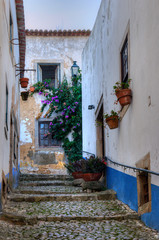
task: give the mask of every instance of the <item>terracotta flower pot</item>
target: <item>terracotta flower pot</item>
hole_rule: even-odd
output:
[[[22,88],[26,88],[28,85],[29,79],[27,78],[20,78],[20,83]]]
[[[21,92],[21,96],[23,101],[26,101],[28,98],[29,92],[27,91],[23,91],[25,92]]]
[[[30,92],[34,92],[35,88],[36,87],[31,86],[30,88]]]
[[[131,89],[123,89],[119,90],[116,90],[116,95],[120,104],[122,105],[120,106],[124,106],[127,105],[131,103],[132,96],[132,92]]]
[[[107,118],[106,117],[106,122],[111,130],[112,129],[118,128],[118,123],[119,119],[118,121],[118,116],[111,116]]]
[[[83,173],[83,177],[84,181],[87,181],[85,182],[90,181],[97,181],[101,178],[102,174],[103,173]]]
[[[81,172],[73,172],[72,175],[74,178],[75,179],[83,178],[83,173]]]

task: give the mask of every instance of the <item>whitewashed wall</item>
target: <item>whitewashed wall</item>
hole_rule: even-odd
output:
[[[18,120],[19,118],[19,84],[18,77],[15,77],[16,72],[15,71],[15,66],[19,61],[19,45],[12,45],[13,49],[13,56],[11,56],[9,41],[10,41],[9,36],[9,17],[11,12],[13,23],[13,38],[18,38],[17,21],[16,14],[15,1],[7,0],[1,0],[0,3],[0,104],[0,143],[0,183],[2,178],[2,169],[6,176],[9,172],[9,167],[10,145],[10,121],[11,105],[14,106],[14,111]],[[8,124],[7,139],[6,139],[4,130],[5,124],[6,100],[6,83],[8,87]]]
[[[73,61],[77,61],[78,66],[81,68],[81,57],[82,51],[86,43],[88,36],[68,36],[70,37],[64,36],[57,37],[53,36],[26,36],[26,69],[35,69],[35,71],[29,71],[25,73],[25,77],[29,77],[29,86],[33,85],[39,80],[37,76],[38,75],[38,71],[37,67],[38,63],[60,63],[61,77],[61,83],[65,76],[69,83],[71,83],[71,66],[73,65]],[[63,163],[63,159],[65,160],[64,152],[62,148],[57,149],[57,147],[39,148],[38,141],[38,131],[36,127],[38,121],[36,119],[40,111],[42,105],[41,100],[45,99],[36,92],[31,99],[31,97],[25,102],[21,102],[21,140],[20,138],[21,146],[21,170],[26,171],[29,169],[38,168],[39,171],[43,171],[43,165],[36,165],[33,158],[29,154],[34,154],[37,150],[41,155],[41,151],[54,151],[57,156],[56,160],[58,161],[57,168],[64,168]],[[49,171],[56,167],[54,163],[49,167]],[[43,114],[42,114],[40,119],[43,119],[47,109],[46,108]],[[58,150],[61,154],[59,157]]]
[[[122,0],[118,1],[114,0],[103,0],[98,14],[94,28],[83,52],[82,66],[83,76],[83,150],[96,153],[96,138],[95,113],[101,96],[103,93],[104,112],[110,112],[114,107],[115,96],[111,95],[115,82],[120,81],[120,50],[125,32],[128,26],[130,31],[130,72],[129,76],[132,80],[131,87],[133,94],[132,102],[129,108],[121,122],[119,128],[114,130],[109,130],[109,136],[108,138],[105,129],[105,143],[106,155],[116,161],[132,166],[150,151],[151,171],[159,171],[159,167],[158,163],[159,159],[159,110],[159,97],[158,93],[159,85],[159,70],[158,66],[159,52],[158,42],[159,36],[159,26],[158,22],[159,16],[159,4],[158,0]],[[159,186],[159,178],[152,175],[151,183]],[[95,110],[88,110],[89,103],[95,105]],[[136,173],[130,170],[125,171],[131,175],[136,176]],[[114,108],[119,111],[120,106]],[[118,170],[124,171],[118,167]],[[115,168],[114,164],[112,167]]]
[[[71,77],[71,66],[73,65],[73,61],[77,61],[77,63],[80,67],[81,69],[81,54],[84,47],[88,38],[88,37],[64,37],[34,36],[27,36],[26,39],[26,68],[30,69],[34,69],[37,70],[37,63],[61,63],[61,80],[63,80],[64,74],[65,74],[68,81],[70,81]],[[37,82],[37,71],[35,72],[28,72],[24,75],[30,79],[29,84],[33,84]]]

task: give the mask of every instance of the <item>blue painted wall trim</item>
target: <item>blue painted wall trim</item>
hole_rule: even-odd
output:
[[[137,187],[137,181],[136,177],[134,177],[114,169],[109,167],[107,167],[106,172],[106,176],[107,188],[115,190],[117,193],[117,198],[126,204],[132,209],[138,211]],[[141,220],[148,226],[155,229],[159,230],[159,187],[155,185],[151,184],[151,191],[152,211],[149,213],[144,214],[141,216]]]
[[[18,171],[17,169],[13,167],[12,170],[13,181],[12,184],[13,184],[12,187],[14,188],[18,187],[19,175],[20,169],[20,165],[18,165]],[[2,208],[1,193],[2,183],[0,183],[0,210],[1,212]],[[9,173],[4,176],[6,177],[4,178],[9,179]]]

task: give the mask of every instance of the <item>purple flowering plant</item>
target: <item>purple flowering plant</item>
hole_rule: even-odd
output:
[[[42,92],[45,99],[41,101],[42,103],[41,112],[43,112],[46,106],[49,106],[49,109],[44,116],[52,120],[49,126],[49,131],[53,137],[57,140],[61,141],[63,143],[63,147],[67,155],[68,160],[73,162],[74,161],[81,158],[82,146],[82,131],[81,126],[82,126],[81,93],[81,73],[76,79],[76,80],[76,84],[69,85],[66,79],[56,88],[52,87],[52,88],[46,90],[45,86],[50,83],[46,79],[44,83],[38,82],[35,87],[36,92],[35,90],[33,94],[37,92]],[[73,140],[68,140],[68,134],[72,133]],[[57,118],[52,118],[53,113],[57,114]]]

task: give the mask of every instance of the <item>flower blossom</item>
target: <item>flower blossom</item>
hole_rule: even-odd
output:
[[[68,114],[67,116],[66,114],[65,118],[69,118]]]

